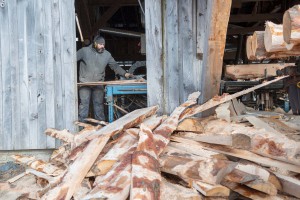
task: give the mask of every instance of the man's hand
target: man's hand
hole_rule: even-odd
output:
[[[127,78],[132,78],[133,76],[133,74],[129,73],[125,73],[124,77],[125,75],[125,78],[129,79]]]

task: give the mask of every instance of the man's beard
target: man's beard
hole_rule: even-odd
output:
[[[95,49],[98,51],[96,52],[103,53],[105,48],[100,48],[98,49],[99,48]]]

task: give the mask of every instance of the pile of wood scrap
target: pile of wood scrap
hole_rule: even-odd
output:
[[[247,38],[246,49],[248,60],[276,59],[293,56],[300,56],[300,22],[299,18],[300,14],[300,5],[295,5],[295,6],[287,10],[284,15],[283,20],[283,24],[276,24],[272,22],[267,21],[265,27],[265,31],[255,31],[253,35]]]
[[[53,153],[49,162],[38,160],[33,157],[14,156],[16,162],[25,164],[31,168],[23,173],[0,185],[0,195],[7,200],[20,198],[41,199],[126,199],[213,199],[240,199],[245,197],[252,199],[295,199],[300,198],[300,153],[299,130],[290,124],[298,124],[293,120],[289,120],[278,114],[268,115],[247,111],[235,98],[252,90],[246,90],[233,95],[226,95],[214,98],[202,105],[196,105],[197,99],[200,93],[192,93],[186,102],[176,108],[170,116],[156,116],[157,107],[150,107],[134,111],[109,124],[100,123],[96,126],[80,124],[86,128],[75,134],[65,130],[47,129],[46,134],[61,140],[64,144]],[[216,106],[216,115],[204,118],[197,118],[193,116]]]

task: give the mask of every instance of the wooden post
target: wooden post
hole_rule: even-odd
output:
[[[232,0],[212,0],[207,2],[207,8],[206,12],[209,13],[206,23],[210,24],[209,30],[210,30],[206,40],[203,40],[204,43],[208,42],[207,47],[203,53],[203,59],[206,60],[203,64],[202,69],[202,85],[201,90],[203,93],[201,97],[200,102],[205,102],[211,98],[219,93],[219,89],[220,85],[222,71],[224,50],[225,46],[226,36],[229,18],[231,5]]]

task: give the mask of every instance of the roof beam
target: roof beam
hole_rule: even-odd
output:
[[[283,13],[273,13],[271,14],[247,14],[231,15],[229,21],[230,23],[247,22],[255,22],[260,21],[273,20],[277,20],[281,21],[283,16]]]

